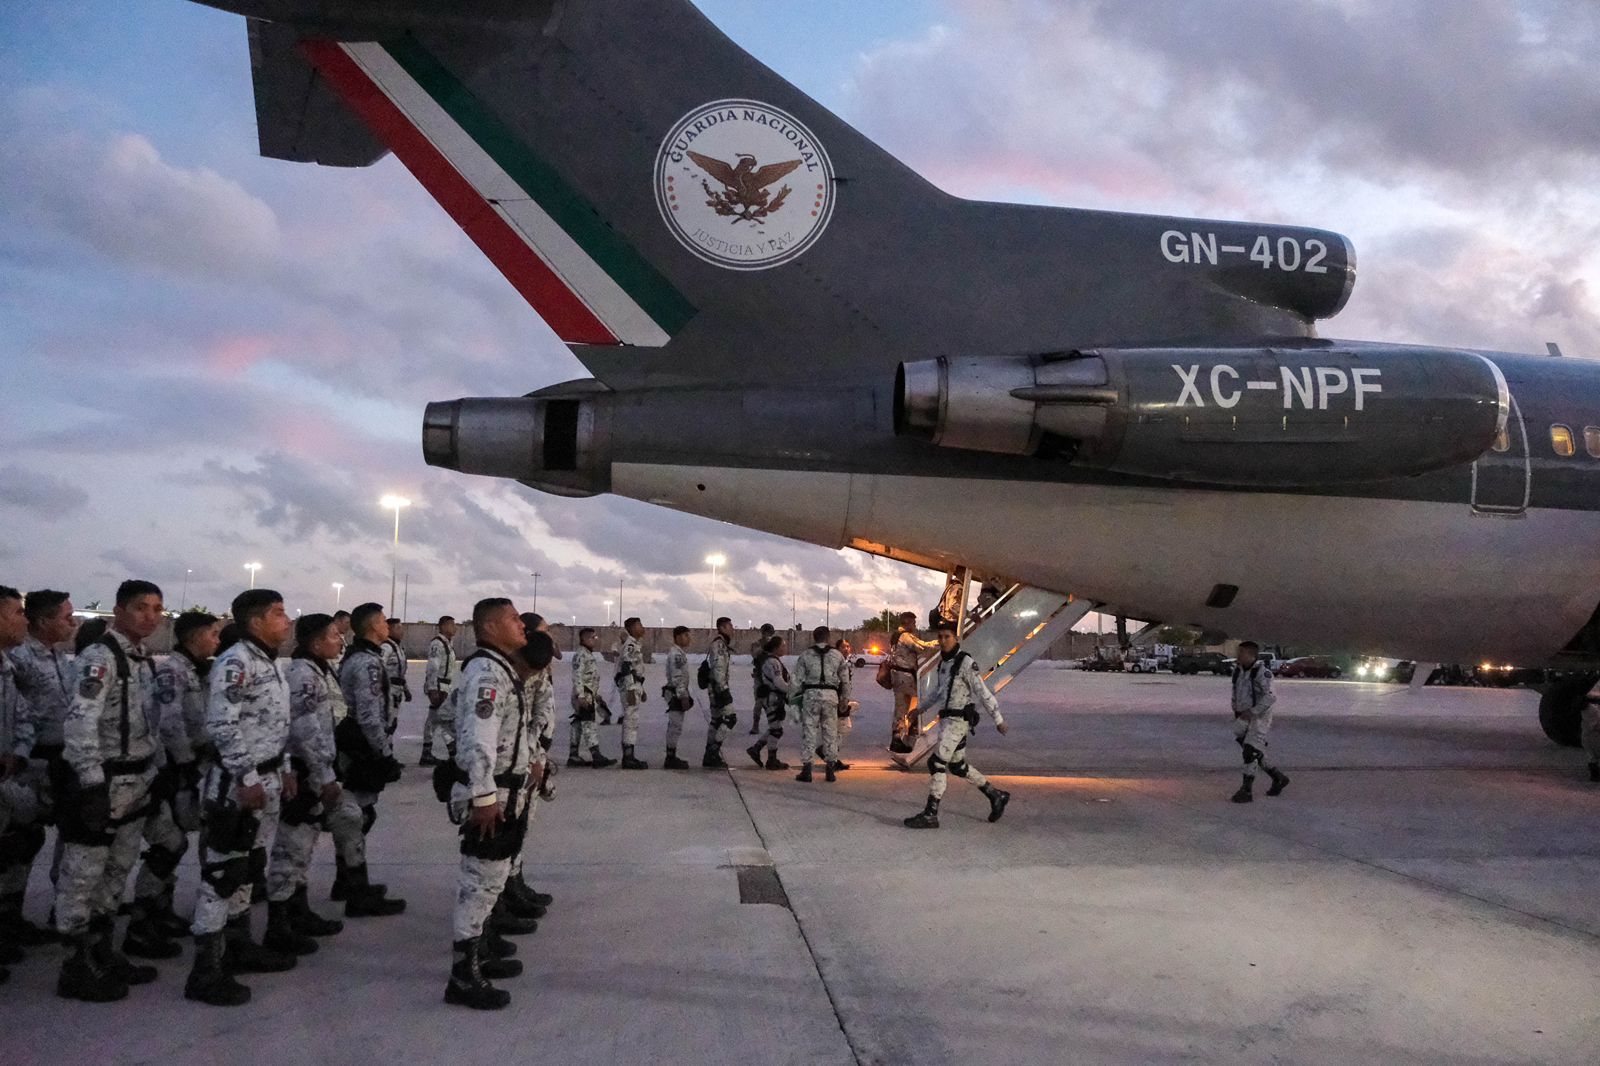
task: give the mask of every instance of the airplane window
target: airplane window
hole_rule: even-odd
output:
[[[1503,427],[1499,431],[1492,445],[1492,450],[1497,453],[1503,453],[1508,451],[1510,446],[1509,433],[1508,427]]]
[[[1595,458],[1600,458],[1600,427],[1589,426],[1584,428],[1584,437],[1586,449],[1589,456]]]
[[[1552,426],[1550,432],[1552,448],[1557,456],[1568,457],[1575,455],[1575,445],[1572,432],[1569,427],[1557,424]]]

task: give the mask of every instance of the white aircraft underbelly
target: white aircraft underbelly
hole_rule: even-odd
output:
[[[1262,493],[629,464],[613,467],[613,492],[630,497],[835,548],[853,546],[942,565],[961,564],[1026,583],[1103,601],[1137,618],[1195,624],[1268,641],[1437,661],[1545,662],[1587,622],[1600,600],[1600,516],[1580,511],[1534,510],[1516,519],[1476,515],[1465,500],[1452,504]],[[1236,585],[1240,592],[1225,609],[1204,606],[1217,584]]]

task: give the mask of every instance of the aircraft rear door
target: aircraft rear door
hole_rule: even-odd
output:
[[[1526,513],[1531,487],[1531,466],[1526,428],[1516,398],[1512,396],[1505,435],[1495,443],[1494,448],[1475,461],[1472,468],[1471,507],[1476,514],[1521,517]]]

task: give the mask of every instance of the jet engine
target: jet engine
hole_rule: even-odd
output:
[[[1376,481],[1409,476],[1472,461],[1503,439],[1511,406],[1507,384],[1498,367],[1483,355],[1457,350],[1325,342],[1244,348],[1093,349],[1018,358],[940,358],[900,364],[896,382],[895,432],[949,448],[1041,457],[1125,474],[1192,482],[1293,488]]]

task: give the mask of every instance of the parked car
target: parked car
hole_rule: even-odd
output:
[[[1132,658],[1126,666],[1129,671],[1135,673],[1155,673],[1161,668],[1161,661],[1152,655]]]
[[[1275,676],[1282,678],[1336,679],[1342,676],[1343,670],[1332,660],[1323,656],[1301,656],[1286,660],[1273,669]]]
[[[1105,658],[1097,656],[1089,656],[1078,661],[1078,669],[1089,672],[1122,672],[1125,668],[1121,659]]]
[[[1180,652],[1173,657],[1169,668],[1175,673],[1193,675],[1201,673],[1210,673],[1216,675],[1225,675],[1231,672],[1233,662],[1218,652],[1200,651],[1198,652]]]
[[[1367,681],[1393,683],[1407,685],[1412,682],[1416,667],[1415,661],[1405,660],[1367,659],[1357,665],[1354,671],[1356,678]]]

